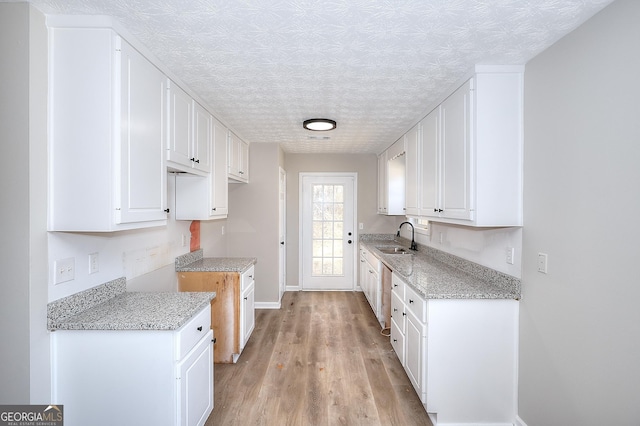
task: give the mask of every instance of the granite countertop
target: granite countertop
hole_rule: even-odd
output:
[[[253,257],[226,257],[204,258],[202,250],[198,250],[176,258],[176,272],[237,272],[242,273],[257,262],[257,259]]]
[[[409,247],[409,242],[402,238],[391,238],[387,237],[360,239],[360,244],[364,246],[410,286],[426,299],[520,299],[520,279],[501,273],[429,247],[418,245],[419,250],[411,255],[405,254],[401,255],[385,254],[375,247],[389,247],[398,246]]]
[[[121,278],[94,288],[48,304],[48,329],[52,331],[57,330],[176,330],[207,305],[215,296],[215,292],[125,292],[125,279]]]

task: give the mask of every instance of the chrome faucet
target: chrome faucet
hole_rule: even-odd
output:
[[[401,227],[405,224],[409,224],[411,226],[412,230],[412,235],[410,249],[415,251],[417,250],[417,246],[415,242],[414,235],[414,227],[412,223],[408,221],[402,222],[399,226],[396,236],[400,237],[400,231]]]

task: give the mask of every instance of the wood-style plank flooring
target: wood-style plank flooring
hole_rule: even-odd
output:
[[[206,425],[400,425],[432,425],[386,336],[380,334],[380,327],[363,294],[359,292],[286,292],[280,310],[256,310],[256,324],[255,329],[237,364],[216,364],[214,369],[215,405]]]

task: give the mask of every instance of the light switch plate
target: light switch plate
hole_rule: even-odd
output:
[[[69,281],[74,280],[75,276],[75,258],[66,258],[54,262],[54,284],[58,284]]]

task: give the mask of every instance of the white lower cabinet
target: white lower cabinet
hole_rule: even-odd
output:
[[[517,300],[501,299],[426,299],[420,296],[397,275],[393,273],[392,284],[391,343],[434,425],[461,424],[488,425],[512,425],[516,420],[518,304]]]
[[[403,295],[396,285],[395,290],[392,286],[391,295],[391,325],[390,334],[391,344],[403,366],[405,365],[405,327],[406,323],[405,319],[406,315],[404,308]]]
[[[241,297],[240,304],[241,332],[240,331],[241,338],[241,350],[244,348],[255,326],[255,283],[254,279],[255,271],[254,266],[251,266],[248,270],[242,273],[240,278],[241,282]]]
[[[360,285],[364,294],[380,324],[383,325],[384,317],[382,310],[382,293],[381,270],[380,261],[374,255],[364,248],[360,248]]]
[[[53,401],[64,406],[66,426],[156,425],[203,425],[213,409],[213,333],[210,329],[210,305],[208,305],[178,330],[59,330],[52,333],[53,383]]]

